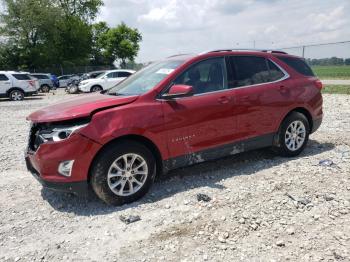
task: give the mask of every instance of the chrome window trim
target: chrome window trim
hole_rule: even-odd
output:
[[[290,76],[286,70],[285,70],[278,64],[269,58],[263,57],[274,64],[281,70],[284,75],[283,77],[274,81],[266,82],[257,84],[249,85],[238,87],[228,88],[221,90],[213,91],[199,94],[195,94],[191,96],[185,97],[174,98],[170,100],[168,99],[157,98],[156,100],[161,101],[169,101],[173,100],[184,99],[192,97],[201,96],[205,95],[210,94],[228,91],[233,90],[241,89],[246,88],[261,86],[261,85],[277,83],[285,80],[289,78],[290,78]],[[226,74],[227,74],[226,62],[225,64]]]

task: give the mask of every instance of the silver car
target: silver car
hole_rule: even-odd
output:
[[[54,86],[50,76],[50,74],[40,73],[32,73],[31,76],[36,77],[34,78],[38,79],[40,88],[38,89],[42,92],[46,93],[50,91],[52,89],[54,89]]]

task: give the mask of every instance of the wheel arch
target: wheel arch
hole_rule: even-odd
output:
[[[283,119],[281,123],[283,122],[285,118],[289,116],[292,112],[298,112],[304,115],[307,119],[309,123],[309,130],[310,128],[309,132],[311,133],[313,126],[313,119],[311,114],[306,108],[302,107],[297,107],[288,112],[284,118]]]
[[[94,162],[105,148],[112,145],[124,140],[130,140],[135,141],[147,147],[153,155],[155,157],[156,165],[156,176],[157,176],[163,172],[163,163],[160,151],[154,142],[147,138],[141,135],[129,134],[131,135],[125,135],[115,138],[111,140],[107,143],[102,146],[96,154],[91,162],[89,169],[88,180],[89,184],[90,182],[91,170],[94,163]]]
[[[10,92],[12,92],[14,90],[18,90],[24,93],[25,95],[25,91],[21,88],[17,87],[12,87],[6,91],[7,96],[9,96]]]
[[[313,124],[313,119],[311,113],[304,107],[296,107],[287,112],[281,120],[279,124],[278,129],[274,136],[273,141],[273,145],[278,145],[280,129],[282,125],[282,124],[287,117],[294,112],[297,112],[303,114],[307,119],[309,123],[309,130],[310,134],[312,132]]]

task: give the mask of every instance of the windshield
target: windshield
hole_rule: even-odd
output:
[[[137,72],[129,77],[124,81],[117,85],[107,91],[107,94],[114,95],[139,95],[145,93],[150,90],[160,82],[168,75],[172,72],[179,66],[184,63],[184,60],[169,60],[167,61],[163,61],[154,63]]]

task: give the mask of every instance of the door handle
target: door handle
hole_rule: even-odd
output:
[[[226,96],[221,96],[223,97],[218,98],[218,102],[222,104],[226,104],[230,102],[231,98]]]

